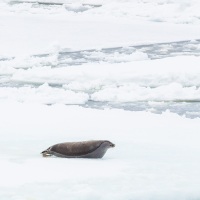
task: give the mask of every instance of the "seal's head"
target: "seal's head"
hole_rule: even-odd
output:
[[[104,141],[102,144],[103,147],[104,145],[104,148],[111,148],[115,147],[115,144],[114,144],[109,141]]]

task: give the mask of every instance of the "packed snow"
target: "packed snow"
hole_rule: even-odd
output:
[[[0,0],[0,7],[0,149],[0,200],[53,200],[62,199],[87,200],[94,199],[109,200],[156,199],[192,200],[200,198],[199,186],[200,182],[200,149],[199,145],[200,137],[200,63],[200,16],[199,11],[200,1],[196,0],[77,0],[47,0],[39,1],[25,0]],[[117,146],[109,150],[102,159],[81,159],[43,158],[40,153],[51,145],[62,142],[93,140],[109,140]]]

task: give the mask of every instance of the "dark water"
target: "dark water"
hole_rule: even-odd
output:
[[[179,115],[184,116],[188,118],[193,118],[200,117],[200,102],[191,102],[193,101],[187,102],[189,101],[181,102],[172,101],[168,102],[167,101],[157,102],[149,102],[147,101],[122,103],[110,102],[99,102],[89,101],[84,105],[82,105],[83,107],[101,109],[109,109],[113,108],[118,109],[122,109],[132,111],[146,111],[158,114],[160,114],[163,112],[167,111],[178,114]]]

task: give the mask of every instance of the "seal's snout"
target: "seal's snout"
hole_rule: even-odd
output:
[[[112,147],[115,147],[115,144],[111,143],[110,146],[110,147],[114,148]]]

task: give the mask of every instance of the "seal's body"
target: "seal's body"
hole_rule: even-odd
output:
[[[102,158],[108,149],[115,146],[114,144],[106,140],[90,140],[92,141],[76,142],[69,142],[57,144],[50,147],[46,150],[41,153],[44,157],[49,156],[54,156],[66,158]]]

